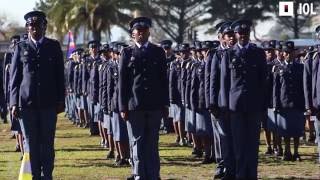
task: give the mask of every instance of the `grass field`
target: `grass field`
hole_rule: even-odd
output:
[[[55,146],[56,151],[56,155],[54,175],[55,179],[71,180],[118,179],[123,179],[130,174],[130,167],[117,168],[113,166],[113,161],[105,160],[106,150],[98,146],[99,141],[99,137],[90,137],[88,133],[88,129],[80,129],[75,127],[68,121],[61,116],[58,121]],[[179,147],[174,144],[175,136],[172,134],[160,136],[161,179],[189,179],[193,180],[200,179],[212,179],[215,164],[205,165],[200,164],[200,159],[195,159],[190,157],[191,149],[186,147]],[[320,179],[320,166],[316,163],[317,155],[315,146],[310,146],[302,145],[301,152],[303,162],[284,162],[273,157],[266,157],[263,153],[267,147],[260,145],[259,168],[259,178],[264,179]],[[10,139],[10,132],[8,124],[0,124],[0,180],[13,180],[17,179],[21,162],[19,153],[14,152],[15,140]],[[265,142],[261,141],[262,145]]]

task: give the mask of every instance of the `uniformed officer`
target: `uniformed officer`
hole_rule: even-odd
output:
[[[205,100],[205,63],[204,56],[202,53],[203,49],[202,44],[196,44],[196,48],[198,57],[198,61],[193,64],[191,75],[190,94],[190,106],[192,110],[196,113],[195,122],[195,130],[194,134],[198,137],[199,143],[203,148],[204,152],[204,158],[202,162],[203,164],[207,164],[213,162],[211,158],[211,147],[213,135],[212,132],[212,126],[210,117],[210,113],[206,107]]]
[[[173,119],[173,125],[176,135],[176,143],[182,145],[182,146],[186,145],[185,132],[184,124],[185,122],[185,115],[184,108],[182,104],[182,90],[181,86],[182,66],[183,62],[189,60],[190,58],[190,53],[188,48],[184,47],[181,52],[182,56],[181,57],[177,57],[175,60],[170,63],[169,84],[169,89],[170,111],[170,115]],[[178,51],[178,49],[175,51],[180,52],[180,48]]]
[[[294,50],[295,52],[294,42],[288,41],[284,43],[282,48],[285,61],[283,66],[279,67],[279,69],[275,72],[274,77],[273,105],[277,114],[277,131],[280,136],[284,137],[285,145],[285,149],[283,159],[287,161],[294,160],[301,160],[300,156],[298,152],[299,142],[299,138],[303,135],[304,129],[305,119],[303,114],[305,109],[304,103],[303,88],[303,65],[295,61]],[[290,148],[290,138],[294,138],[294,153],[292,156]]]
[[[81,110],[85,110],[81,107],[81,102],[83,94],[82,93],[82,70],[83,60],[81,55],[83,51],[81,50],[83,49],[76,49],[76,50],[73,56],[74,63],[73,78],[73,85],[71,88],[71,92],[73,88],[73,91],[71,97],[73,100],[72,99],[73,112],[74,116],[73,123],[74,124],[80,125],[81,111]]]
[[[162,117],[167,117],[168,113],[169,100],[168,89],[166,62],[165,54],[162,48],[155,45],[148,41],[150,33],[149,29],[151,26],[151,19],[144,17],[140,17],[133,19],[130,23],[130,29],[135,45],[123,49],[120,59],[119,76],[119,105],[122,118],[127,121],[127,125],[129,130],[129,136],[132,136],[133,146],[133,155],[134,179],[147,179],[154,180],[160,178],[160,162],[158,148],[160,122]]]
[[[220,92],[221,98],[221,107],[228,110],[228,114],[230,117],[230,122],[233,141],[234,154],[236,165],[236,172],[235,170],[236,179],[257,179],[258,154],[261,117],[265,109],[264,97],[265,93],[266,75],[266,65],[265,54],[263,50],[249,43],[251,22],[247,20],[238,20],[232,23],[231,27],[234,31],[238,43],[224,53],[221,63],[221,88]]]
[[[111,104],[112,100],[113,91],[111,91],[115,88],[113,86],[113,82],[114,82],[112,78],[113,74],[112,72],[116,59],[118,59],[118,54],[119,54],[117,46],[119,44],[116,42],[111,42],[109,45],[111,53],[111,57],[109,63],[104,72],[104,77],[103,75],[104,82],[103,89],[104,93],[103,94],[104,114],[104,123],[105,127],[107,130],[106,134],[107,134],[109,145],[109,151],[106,157],[108,159],[114,158],[115,157],[114,153],[115,145],[113,137],[112,118]]]
[[[111,67],[108,75],[110,84],[109,85],[110,90],[109,91],[110,107],[109,107],[112,113],[112,118],[111,123],[112,121],[113,140],[114,140],[118,155],[117,156],[115,165],[118,166],[128,165],[129,151],[128,138],[128,134],[126,122],[123,120],[119,112],[119,91],[118,80],[119,74],[118,70],[119,66],[119,56],[120,52],[123,48],[127,47],[127,45],[123,43],[118,43],[115,49],[117,49],[113,52],[117,54],[117,56],[114,62]]]
[[[212,60],[214,55],[220,44],[220,42],[215,40],[216,41],[206,41],[202,42],[202,52],[201,52],[204,57],[205,66],[204,73],[204,88],[205,94],[204,92],[205,102],[205,109],[210,112],[210,108],[209,110],[210,104],[210,77]],[[210,161],[208,162],[214,162],[214,161],[218,162],[222,159],[221,150],[221,143],[220,136],[217,130],[214,129],[219,128],[218,125],[217,121],[213,121],[209,120],[212,127],[212,132],[211,132],[213,136],[210,149],[211,149]],[[211,115],[210,116],[210,120],[211,118],[212,119]]]
[[[170,40],[162,40],[160,44],[163,49],[164,49],[166,57],[167,67],[167,76],[169,80],[170,68],[170,63],[175,60],[175,57],[172,48],[172,41]],[[160,128],[161,129],[163,133],[167,133],[172,132],[172,125],[173,121],[172,117],[168,117],[167,119],[162,119],[161,125]],[[169,114],[170,116],[170,113]]]
[[[194,41],[193,45],[190,47],[191,55],[191,60],[186,63],[183,74],[186,77],[182,77],[185,84],[183,87],[184,104],[185,108],[185,129],[187,133],[188,131],[188,142],[194,143],[193,144],[192,156],[197,157],[202,157],[203,153],[201,143],[196,133],[196,112],[191,107],[191,97],[190,93],[191,93],[192,72],[194,67],[193,65],[201,60],[203,60],[203,57],[201,53],[201,42],[199,41]]]
[[[277,150],[275,145],[277,144],[273,143],[274,147],[275,148],[272,148],[271,141],[271,131],[272,129],[274,132],[274,128],[269,127],[268,124],[270,124],[269,121],[274,122],[275,114],[272,108],[273,108],[272,104],[273,84],[273,74],[272,70],[274,65],[274,61],[276,56],[274,51],[277,41],[275,40],[271,40],[269,41],[265,41],[262,43],[262,47],[264,50],[266,55],[267,65],[267,83],[266,88],[267,86],[267,92],[266,101],[268,109],[266,113],[266,114],[262,120],[262,128],[264,129],[264,133],[267,147],[267,149],[265,153],[266,155],[270,155],[274,154],[274,150]],[[275,140],[275,137],[272,138]]]
[[[100,62],[100,58],[98,52],[101,43],[94,40],[88,42],[89,55],[85,59],[85,61],[82,70],[82,90],[84,95],[83,102],[84,107],[88,106],[86,107],[88,108],[83,108],[88,110],[88,121],[90,129],[90,134],[92,135],[96,135],[100,133],[99,130],[95,112],[98,108],[97,104],[98,90],[98,65]]]
[[[214,133],[219,133],[221,142],[221,146],[222,160],[217,162],[218,164],[216,168],[214,177],[217,178],[233,179],[235,175],[235,166],[233,150],[233,142],[231,132],[230,118],[226,116],[226,112],[221,109],[221,93],[220,89],[221,77],[221,63],[224,52],[233,47],[236,42],[234,35],[234,31],[230,27],[233,22],[227,21],[216,24],[216,28],[218,32],[218,38],[220,42],[220,45],[217,50],[213,57],[211,65],[210,80],[210,95],[209,108],[211,112],[213,121]]]
[[[0,89],[0,115],[3,120],[4,123],[7,123],[8,106],[7,106],[9,102],[9,93],[8,89],[9,81],[6,81],[6,79],[10,79],[5,75],[9,73],[10,63],[11,65],[11,59],[13,55],[15,46],[20,40],[20,36],[19,35],[15,35],[10,38],[10,43],[11,41],[9,48],[5,54],[4,53],[4,58],[3,63],[0,64],[1,65],[0,70],[1,76],[0,81],[1,85],[4,85],[4,87]]]
[[[20,40],[20,36],[19,35],[15,35],[10,38],[11,39],[11,43],[8,52],[5,53],[3,67],[4,67],[3,72],[1,75],[3,74],[3,90],[1,87],[0,95],[3,97],[0,97],[1,99],[2,113],[1,115],[5,123],[7,120],[7,112],[10,112],[10,85],[9,87],[10,81],[10,73],[11,59],[13,55],[15,47]],[[24,150],[23,147],[23,138],[20,125],[18,120],[12,117],[11,113],[9,113],[9,117],[11,125],[10,129],[14,135],[16,139],[16,143],[15,150],[16,152],[20,151],[23,155]]]
[[[107,129],[106,122],[106,118],[110,118],[109,117],[107,105],[104,100],[106,94],[106,90],[107,76],[105,76],[107,69],[110,64],[111,60],[111,50],[109,44],[103,44],[100,51],[99,50],[100,57],[102,61],[101,65],[99,67],[99,96],[100,110],[99,114],[101,123],[100,129],[102,136],[102,141],[101,145],[106,148],[109,147],[110,143],[108,141]]]
[[[24,16],[26,23],[26,28],[28,32],[29,39],[20,43],[16,46],[10,70],[10,106],[12,109],[12,113],[15,118],[21,118],[20,122],[25,141],[29,146],[30,158],[32,175],[33,179],[52,179],[52,174],[54,167],[54,141],[57,117],[57,114],[64,111],[64,95],[65,91],[64,82],[64,67],[62,50],[58,41],[45,37],[47,21],[44,13],[40,11],[31,11]],[[43,173],[43,178],[40,177]]]

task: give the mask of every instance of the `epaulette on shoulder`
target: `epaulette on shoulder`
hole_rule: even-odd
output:
[[[103,65],[101,63],[98,68],[98,72],[99,70],[100,72]]]
[[[191,67],[192,61],[190,61],[186,63],[186,69],[190,69],[188,68]]]
[[[276,70],[276,66],[274,64],[272,68],[272,72],[273,74]]]
[[[5,68],[5,72],[6,70],[7,72],[10,67],[10,64],[7,64]]]
[[[318,52],[315,52],[312,57],[313,60],[315,60],[318,55]]]

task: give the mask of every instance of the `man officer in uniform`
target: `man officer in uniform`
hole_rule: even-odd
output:
[[[23,16],[26,21],[26,26],[29,36],[26,41],[22,41],[16,46],[12,61],[10,72],[10,105],[14,118],[19,117],[22,130],[25,139],[25,143],[29,144],[29,148],[32,176],[36,180],[44,179],[48,180],[52,179],[52,174],[54,167],[54,142],[57,118],[57,114],[64,111],[65,90],[64,83],[64,67],[62,50],[58,41],[45,37],[47,21],[44,13],[40,11],[32,11]]]
[[[131,140],[133,156],[133,175],[135,180],[142,179],[154,180],[160,178],[160,163],[158,146],[160,122],[162,117],[167,118],[169,102],[166,59],[164,50],[148,41],[150,35],[151,19],[144,17],[139,17],[134,19],[130,23],[130,29],[134,43],[134,45],[123,49],[120,57],[119,78],[119,105],[122,118],[127,121],[129,135]]]
[[[238,43],[224,53],[221,63],[221,108],[227,110],[230,118],[231,132],[233,141],[234,153],[236,168],[235,173],[236,179],[257,179],[258,154],[260,129],[260,123],[265,107],[264,97],[265,95],[266,73],[267,69],[265,55],[264,51],[253,44],[249,43],[251,22],[246,20],[239,20],[232,23],[231,27],[234,31]]]

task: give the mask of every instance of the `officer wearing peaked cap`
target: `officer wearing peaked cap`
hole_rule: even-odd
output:
[[[175,56],[172,49],[172,41],[170,40],[162,40],[160,44],[163,49],[164,49],[166,57],[167,67],[167,77],[169,81],[170,67],[170,63],[174,61],[175,60]],[[163,130],[164,133],[168,133],[172,128],[171,123],[172,125],[172,118],[170,117],[166,119],[162,119],[162,121],[160,129]],[[170,116],[170,113],[169,114]]]
[[[25,142],[29,143],[29,147],[32,175],[33,179],[41,179],[41,173],[44,179],[52,179],[52,174],[54,167],[54,141],[57,117],[57,114],[64,110],[65,91],[64,82],[64,67],[62,50],[58,41],[45,37],[46,26],[47,22],[45,14],[40,11],[33,11],[26,14],[24,18],[26,21],[26,26],[29,36],[28,40],[23,41],[16,46],[10,70],[10,106],[12,109],[12,113],[15,118],[19,117],[22,130],[25,138]]]
[[[223,53],[233,46],[236,43],[234,35],[234,31],[230,27],[233,22],[227,21],[217,26],[218,33],[218,37],[220,41],[220,45],[217,50],[213,57],[211,65],[210,80],[210,101],[209,108],[212,114],[212,118],[213,132],[215,136],[216,142],[215,144],[217,149],[216,154],[221,153],[222,155],[222,160],[217,159],[218,165],[215,171],[215,178],[222,178],[230,179],[234,178],[235,174],[235,166],[233,150],[233,143],[231,131],[230,118],[228,118],[224,109],[221,109],[221,89],[220,91],[221,83],[220,79],[221,77],[221,64]],[[220,142],[218,140],[220,134]],[[221,145],[221,149],[219,149],[219,145]]]
[[[133,170],[134,179],[148,179],[153,180],[160,178],[160,163],[158,146],[160,122],[162,117],[167,117],[168,113],[169,99],[167,75],[166,60],[165,54],[163,49],[149,42],[148,39],[150,35],[151,20],[146,17],[140,17],[133,19],[130,23],[130,29],[135,45],[123,49],[120,57],[119,66],[119,110],[123,119],[127,121],[129,136],[131,136],[133,155]],[[143,129],[149,129],[145,132]]]
[[[182,104],[182,82],[181,84],[182,78],[181,79],[182,73],[182,65],[184,60],[189,59],[189,51],[186,51],[188,52],[182,54],[181,58],[177,57],[175,60],[170,63],[169,74],[169,89],[170,111],[170,115],[173,119],[173,124],[176,134],[176,141],[174,141],[178,144],[184,145],[186,144],[185,140],[184,117],[185,113],[184,112],[184,108]],[[176,49],[180,49],[178,44]]]
[[[230,117],[231,132],[233,140],[234,154],[236,165],[235,175],[237,179],[257,179],[258,153],[259,144],[260,124],[262,114],[265,110],[265,104],[264,100],[266,79],[266,65],[265,54],[263,50],[249,43],[251,22],[247,20],[238,20],[232,23],[231,27],[235,33],[238,43],[224,53],[221,63],[221,107],[227,110]]]
[[[298,151],[299,143],[299,138],[303,135],[305,120],[303,113],[305,109],[304,103],[303,88],[303,65],[295,61],[294,52],[295,51],[294,42],[290,41],[286,41],[283,45],[282,49],[284,53],[284,63],[274,75],[273,105],[277,114],[277,131],[281,137],[284,137],[285,145],[285,149],[283,159],[288,161],[293,160],[300,160],[300,156]],[[294,138],[294,153],[292,156],[290,148],[290,138]]]
[[[275,53],[275,48],[277,41],[275,40],[271,40],[269,41],[265,41],[262,43],[262,47],[265,52],[266,56],[267,64],[267,86],[266,84],[267,89],[266,104],[267,102],[268,109],[263,119],[262,120],[262,127],[264,130],[265,138],[266,140],[267,150],[265,153],[266,155],[270,155],[274,153],[274,149],[272,149],[271,144],[271,128],[274,121],[275,115],[275,114],[272,108],[273,108],[272,103],[273,81],[273,74],[272,70],[274,65]]]

